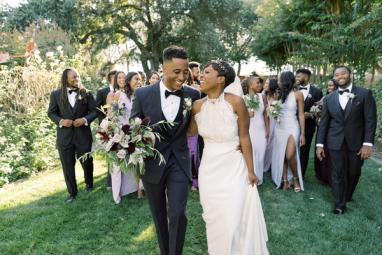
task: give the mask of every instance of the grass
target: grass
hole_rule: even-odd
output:
[[[59,168],[46,171],[23,181],[8,185],[0,190],[0,254],[159,254],[155,231],[146,199],[138,200],[134,193],[125,198],[119,206],[114,205],[111,192],[105,189],[105,166],[102,161],[96,161],[95,176],[95,189],[90,194],[84,191],[82,170],[77,166],[77,180],[81,181],[79,195],[77,201],[71,204],[64,204],[67,195],[61,169]],[[315,181],[311,164],[305,184],[305,191],[297,194],[292,191],[285,192],[275,189],[269,174],[265,174],[265,183],[259,188],[268,229],[269,238],[268,247],[271,254],[381,254],[382,246],[381,237],[382,215],[382,190],[380,186],[382,179],[381,168],[376,163],[369,161],[364,164],[361,180],[354,197],[354,202],[348,204],[348,212],[341,216],[333,215],[331,211],[333,202],[330,189]],[[188,204],[188,226],[184,254],[207,254],[207,249],[204,224],[201,217],[201,210],[197,193],[192,192]]]

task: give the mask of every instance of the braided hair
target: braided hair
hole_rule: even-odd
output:
[[[218,72],[218,76],[222,76],[225,77],[225,82],[224,87],[226,87],[235,81],[236,75],[236,74],[232,66],[227,63],[226,61],[222,60],[212,60],[205,65],[205,68],[209,66],[211,66],[214,70]]]

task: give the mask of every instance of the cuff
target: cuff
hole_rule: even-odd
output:
[[[62,123],[63,119],[62,118],[59,122],[59,128],[62,128],[63,127]]]
[[[320,147],[323,148],[325,146],[322,144],[316,144],[316,147]]]
[[[81,118],[84,119],[85,123],[85,124],[83,125],[88,126],[88,122],[86,118],[85,117]]]
[[[363,144],[364,146],[368,146],[373,147],[373,144],[371,143],[364,142]]]

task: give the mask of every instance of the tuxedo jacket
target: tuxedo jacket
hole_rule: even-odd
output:
[[[376,114],[376,104],[372,94],[371,90],[359,87],[353,85],[351,93],[355,95],[354,99],[349,99],[344,111],[340,106],[338,90],[326,96],[323,102],[323,109],[321,115],[320,125],[318,129],[317,138],[317,144],[326,144],[327,148],[333,150],[340,150],[343,143],[345,140],[349,150],[353,151],[357,151],[361,148],[363,143],[374,143],[377,119]]]
[[[110,87],[108,86],[109,87],[102,88],[97,91],[96,99],[97,115],[99,123],[101,123],[102,119],[106,117],[104,113],[99,110],[101,107],[102,106],[106,104],[106,100],[108,95],[110,92]]]
[[[57,125],[57,146],[62,147],[66,147],[74,144],[80,149],[87,150],[91,148],[92,140],[92,135],[90,127],[91,123],[97,116],[95,101],[91,93],[89,92],[84,93],[86,100],[78,98],[76,100],[74,107],[71,107],[69,101],[66,106],[61,101],[61,97],[62,89],[59,89],[52,92],[50,96],[50,102],[48,110],[48,115],[51,120]],[[83,118],[83,117],[87,119],[88,126],[74,127],[75,126],[67,127],[59,127],[59,123],[61,119],[69,119],[74,120],[78,118]],[[67,93],[66,91],[63,93]]]
[[[316,102],[320,101],[323,96],[323,94],[321,90],[317,88],[312,85],[310,85],[310,89],[309,89],[307,98],[304,101],[304,112],[310,112],[311,108]],[[315,129],[316,123],[315,118],[307,118],[309,119],[305,119],[305,128],[311,128]]]
[[[183,91],[177,116],[174,122],[176,123],[173,127],[159,126],[154,129],[154,131],[159,133],[162,137],[161,141],[156,141],[155,147],[164,157],[167,163],[168,158],[173,154],[180,166],[191,181],[191,161],[187,144],[187,131],[191,116],[191,110],[187,111],[185,115],[183,115],[183,106],[185,98],[190,98],[192,102],[200,98],[200,94],[197,90],[187,86],[183,86],[182,91]],[[144,118],[148,117],[150,120],[150,125],[154,124],[160,121],[167,121],[162,111],[160,89],[160,81],[153,85],[142,87],[136,90],[131,113],[131,118],[139,117]],[[166,168],[166,163],[159,164],[159,159],[149,158],[145,160],[145,165],[146,171],[142,179],[147,182],[156,184],[159,183],[162,176]]]

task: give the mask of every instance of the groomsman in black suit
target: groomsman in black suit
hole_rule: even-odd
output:
[[[174,126],[155,129],[163,138],[155,143],[155,148],[165,157],[166,163],[159,164],[158,158],[149,158],[145,160],[145,167],[146,171],[142,179],[154,221],[161,254],[166,255],[181,255],[183,248],[187,224],[186,209],[189,188],[192,179],[191,168],[191,161],[187,144],[187,131],[191,116],[191,109],[187,109],[186,100],[194,101],[200,98],[200,92],[188,86],[183,86],[189,74],[188,59],[186,49],[172,45],[163,51],[163,79],[153,85],[140,88],[136,90],[132,108],[131,117],[149,117],[152,124],[162,121],[174,122]]]
[[[75,168],[76,158],[80,157],[86,153],[91,151],[92,141],[92,135],[90,127],[90,123],[97,117],[95,102],[92,94],[83,89],[79,89],[79,77],[77,73],[74,69],[68,68],[64,70],[61,79],[61,87],[51,93],[48,114],[49,118],[57,125],[57,146],[63,170],[65,180],[69,196],[66,202],[73,202],[77,194],[77,185],[75,175]],[[84,171],[86,190],[91,191],[93,187],[93,160],[91,156],[85,160],[81,160],[81,164]]]
[[[114,87],[115,77],[116,71],[112,71],[108,73],[107,78],[109,85],[109,86],[102,88],[97,91],[96,100],[96,104],[98,116],[98,118],[99,124],[106,117],[104,113],[98,109],[101,109],[101,106],[106,105],[106,101],[108,94],[112,91],[114,91]],[[109,170],[109,165],[108,167],[106,184],[109,190],[111,187],[111,176]]]
[[[302,68],[296,71],[296,80],[298,85],[298,89],[303,93],[304,99],[305,124],[305,135],[306,141],[305,145],[300,147],[300,157],[301,169],[303,177],[305,177],[306,170],[308,165],[309,155],[311,144],[314,134],[316,130],[316,121],[315,117],[310,114],[311,107],[317,102],[320,101],[323,96],[322,91],[317,88],[309,83],[311,74],[310,70]]]
[[[342,215],[345,211],[347,202],[350,202],[360,177],[363,161],[371,156],[375,136],[377,119],[376,114],[376,104],[373,96],[371,90],[355,86],[350,79],[351,71],[348,67],[340,66],[335,69],[334,74],[334,78],[337,82],[339,87],[338,90],[325,97],[317,137],[316,154],[319,160],[322,160],[325,156],[323,147],[326,143],[329,151],[332,166],[331,179],[332,190],[335,200],[335,206],[333,213]]]

